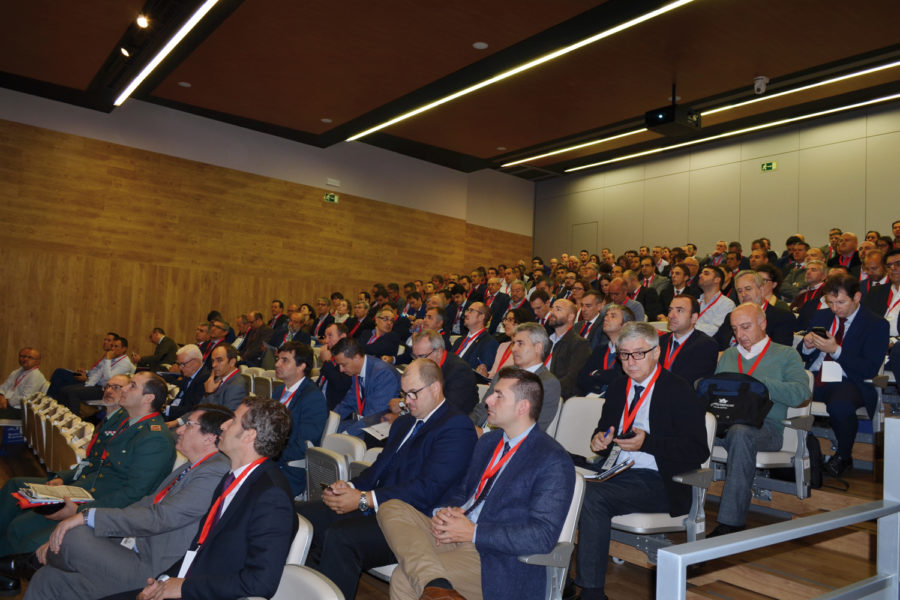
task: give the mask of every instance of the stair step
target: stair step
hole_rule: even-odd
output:
[[[717,581],[698,587],[689,587],[687,591],[687,599],[693,598],[697,600],[705,599],[726,600],[772,600],[773,596],[767,595],[736,586],[726,582]]]

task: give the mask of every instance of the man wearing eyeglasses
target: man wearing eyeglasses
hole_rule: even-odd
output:
[[[140,500],[123,509],[97,508],[68,518],[57,525],[48,543],[37,550],[37,558],[45,567],[39,568],[29,584],[27,595],[37,600],[67,597],[97,598],[143,586],[148,578],[161,573],[184,555],[211,501],[214,490],[230,467],[229,459],[216,448],[223,423],[234,416],[228,408],[210,405],[202,405],[187,415],[177,430],[176,448],[187,458],[187,462],[173,471],[155,490]]]
[[[877,314],[882,315],[889,322],[889,334],[891,338],[891,345],[888,353],[889,359],[886,368],[893,371],[895,375],[900,375],[900,346],[897,342],[900,331],[900,325],[898,325],[898,315],[900,315],[900,248],[895,248],[886,253],[883,260],[888,282],[872,289],[871,293],[866,296],[862,305]]]
[[[485,325],[488,314],[488,309],[483,303],[477,302],[466,308],[464,315],[466,333],[455,342],[452,349],[453,353],[468,363],[471,368],[475,369],[480,364],[484,364],[489,370],[492,368],[498,345],[496,339],[487,332]]]
[[[314,535],[307,564],[330,578],[341,590],[345,598],[355,598],[359,576],[363,570],[397,562],[374,517],[381,504],[392,499],[399,499],[428,515],[449,488],[463,476],[469,463],[476,438],[471,422],[446,401],[443,394],[443,377],[437,364],[427,359],[417,359],[412,362],[402,375],[400,395],[409,408],[409,414],[401,416],[393,423],[384,449],[370,467],[348,482],[337,481],[323,491],[322,500],[296,504],[297,511],[313,523]]]
[[[580,520],[576,583],[581,587],[583,600],[603,600],[612,517],[633,512],[664,512],[674,516],[686,514],[691,506],[691,488],[672,481],[674,475],[698,468],[709,455],[704,420],[704,408],[690,384],[658,365],[659,353],[657,330],[651,325],[643,322],[629,322],[623,328],[618,340],[618,356],[626,376],[613,381],[608,388],[601,418],[591,441],[591,451],[602,453],[619,452],[614,464],[635,461],[631,468],[601,483],[588,482]]]
[[[750,270],[742,270],[734,278],[734,290],[738,297],[738,304],[751,303],[758,305],[765,312],[766,320],[766,333],[776,343],[789,346],[793,346],[793,335],[796,325],[796,320],[792,312],[770,304],[764,294],[763,287],[765,283],[760,273]],[[714,336],[722,352],[736,343],[729,318],[726,318]]]
[[[395,359],[401,340],[397,332],[393,331],[396,318],[395,310],[389,305],[385,305],[380,309],[375,317],[375,329],[364,331],[358,339],[364,344],[365,354],[393,363]]]
[[[203,360],[202,353],[199,347],[193,344],[189,344],[180,348],[176,355],[175,364],[182,376],[174,383],[179,387],[179,391],[175,398],[166,404],[163,413],[167,421],[167,426],[173,430],[182,424],[182,416],[189,412],[202,401],[206,393],[204,385],[210,376],[211,369]]]

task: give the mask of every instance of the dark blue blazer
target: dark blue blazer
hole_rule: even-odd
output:
[[[378,456],[373,464],[351,481],[358,490],[374,490],[379,504],[395,498],[406,502],[425,514],[429,514],[450,487],[460,480],[468,467],[477,436],[469,418],[452,407],[448,402],[444,402],[427,421],[417,434],[401,447],[401,443],[417,420],[411,415],[403,415],[393,423],[383,451]]]
[[[209,367],[204,364],[192,379],[181,376],[175,383],[181,390],[176,398],[167,404],[165,415],[166,420],[170,421],[179,417],[194,409],[196,405],[202,403],[205,395],[204,383],[208,380],[211,371]],[[177,406],[173,403],[177,401]]]
[[[604,359],[609,348],[609,342],[608,338],[595,348],[585,364],[579,372],[578,385],[581,393],[586,394],[592,393],[599,394],[604,393],[608,385],[616,379],[624,375],[621,365],[614,352],[610,352],[607,362],[608,368],[604,367]]]
[[[277,590],[290,546],[298,523],[288,482],[274,461],[266,460],[247,477],[223,515],[212,529],[191,565],[190,571],[182,586],[182,599],[191,600],[253,596],[272,597]],[[181,560],[167,571],[171,577],[177,576],[181,565]],[[221,481],[213,496],[213,503],[223,490]],[[190,548],[196,549],[199,530]]]
[[[845,374],[845,380],[849,380],[859,389],[870,416],[874,412],[877,396],[874,387],[863,380],[876,376],[885,359],[889,343],[889,322],[861,305],[855,317],[845,333],[841,347],[841,354],[837,360]],[[810,323],[810,328],[820,326],[829,331],[833,324],[835,314],[829,309],[822,309],[815,313]],[[822,352],[817,349],[807,355],[802,352],[803,346],[802,340],[797,347],[808,369]]]
[[[494,297],[489,308],[490,314],[490,321],[488,326],[488,330],[491,335],[495,333],[498,326],[504,319],[509,306],[510,296],[499,291]]]
[[[304,491],[306,486],[305,468],[288,466],[291,461],[305,459],[307,441],[317,446],[320,442],[328,414],[328,409],[324,395],[315,383],[307,377],[303,380],[291,399],[288,407],[292,418],[292,427],[289,440],[278,461],[278,465],[289,482],[292,494],[296,496]],[[285,385],[279,384],[273,391],[273,398],[280,401]]]
[[[334,316],[328,313],[322,322],[320,327],[318,317],[316,317],[312,327],[311,334],[313,336],[320,338],[324,337],[325,329],[333,323],[334,323]]]
[[[444,380],[444,396],[448,403],[464,414],[470,413],[479,400],[475,374],[469,364],[448,350],[447,355],[441,368]]]
[[[451,335],[458,335],[453,333],[453,324],[459,307],[455,302],[451,301],[450,302],[445,309],[445,318],[444,329]],[[459,321],[459,335],[465,336],[468,332],[464,322],[464,314],[461,314]]]
[[[479,364],[484,364],[489,371],[493,366],[499,344],[496,339],[486,331],[470,344],[471,347],[467,349],[465,353],[461,358],[474,370]],[[452,351],[454,355],[465,341],[465,336],[462,336],[453,344]]]
[[[475,546],[480,554],[483,596],[495,600],[539,600],[545,598],[546,568],[538,565],[526,565],[518,560],[519,555],[550,552],[557,542],[572,500],[575,473],[572,461],[567,452],[554,440],[535,426],[496,480],[486,499],[478,517]],[[496,448],[503,438],[503,431],[495,430],[482,436],[475,447],[466,476],[445,497],[439,506],[461,506],[473,495]]]
[[[324,390],[328,409],[333,410],[345,397],[350,387],[352,381],[352,377],[342,373],[337,365],[331,361],[327,361],[321,366],[319,378],[316,383],[321,389],[324,385]]]
[[[695,329],[684,344],[675,357],[670,367],[671,372],[683,378],[689,384],[693,386],[697,379],[708,377],[713,375],[717,366],[719,350],[715,341],[705,333]],[[673,334],[669,332],[660,337],[659,344],[660,350],[659,363],[664,364],[672,340]]]
[[[311,337],[309,333],[302,329],[292,334],[290,333],[288,328],[280,328],[274,331],[267,344],[277,350],[284,343],[288,341],[294,341],[307,344],[311,344]]]
[[[373,356],[367,356],[365,364],[364,381],[361,391],[361,395],[364,399],[363,417],[373,417],[367,420],[367,426],[378,422],[378,418],[389,410],[389,401],[393,398],[399,397],[400,383],[400,374],[393,366]],[[348,419],[357,409],[356,386],[357,377],[353,378],[344,398],[333,410],[339,414],[343,420]],[[348,431],[348,433],[357,434],[357,431]],[[357,429],[361,430],[364,425],[360,425]]]
[[[371,343],[368,343],[375,330],[368,330],[359,335],[359,340],[363,345],[365,353],[379,359],[383,356],[396,356],[398,349],[401,344],[401,340],[399,336],[395,331],[391,331],[379,337]]]
[[[574,331],[583,337],[588,341],[592,351],[604,341],[605,337],[602,330],[602,319],[599,313],[594,322],[591,328],[588,321],[578,321],[574,326]],[[590,329],[585,329],[586,324]],[[584,329],[584,335],[581,333]]]

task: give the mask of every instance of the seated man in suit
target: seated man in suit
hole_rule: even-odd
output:
[[[56,526],[48,543],[37,550],[37,557],[46,567],[39,569],[28,586],[27,595],[38,600],[52,600],[65,597],[96,598],[143,586],[148,578],[157,575],[184,555],[212,499],[213,492],[229,468],[229,459],[216,448],[222,424],[234,416],[229,409],[213,405],[201,405],[188,414],[184,424],[177,427],[175,448],[187,458],[187,462],[173,471],[152,493],[123,509],[97,508],[65,519]]]
[[[442,372],[444,384],[444,396],[449,404],[462,413],[468,414],[478,402],[478,393],[475,374],[466,362],[447,350],[443,338],[438,332],[428,329],[412,335],[411,359],[430,359],[440,366]],[[393,421],[401,412],[401,398],[395,398],[390,401],[391,413],[384,416],[384,420]]]
[[[384,449],[371,466],[349,482],[337,481],[323,492],[322,500],[297,504],[297,511],[313,523],[314,533],[308,564],[330,578],[341,590],[345,598],[355,598],[359,575],[363,570],[397,562],[378,526],[375,515],[382,504],[392,499],[402,500],[423,513],[430,513],[451,486],[460,480],[469,464],[476,437],[470,421],[444,400],[441,370],[432,360],[416,359],[405,371],[402,378],[402,396],[411,412],[394,421]]]
[[[657,330],[649,323],[633,322],[625,325],[618,341],[619,358],[626,376],[614,381],[607,391],[603,412],[591,442],[591,450],[598,453],[609,450],[615,444],[621,449],[615,463],[633,460],[634,466],[603,483],[588,482],[578,529],[576,582],[582,589],[583,600],[599,600],[605,598],[604,592],[612,517],[633,512],[664,512],[674,516],[688,513],[691,502],[691,488],[672,481],[674,475],[695,469],[709,456],[705,426],[704,409],[693,388],[682,379],[668,372],[660,366]]]
[[[16,419],[21,418],[21,404],[24,399],[35,393],[40,392],[46,382],[44,375],[40,371],[41,354],[36,348],[24,347],[18,353],[19,368],[10,373],[10,374],[0,387],[0,419]]]
[[[489,371],[492,367],[498,345],[498,343],[494,337],[488,334],[485,325],[489,312],[483,303],[477,302],[466,308],[464,317],[467,333],[464,337],[460,337],[454,344],[452,349],[454,354],[466,361],[473,370],[480,364],[484,364]]]
[[[267,326],[274,330],[283,329],[287,327],[289,315],[284,313],[284,306],[282,301],[274,298],[271,303],[271,319],[268,321]]]
[[[859,279],[851,275],[834,275],[826,280],[823,292],[828,309],[816,312],[810,323],[811,328],[820,327],[825,329],[825,337],[812,331],[806,335],[798,346],[808,370],[816,374],[814,401],[825,402],[837,443],[837,452],[825,466],[825,471],[836,478],[852,466],[852,449],[858,427],[856,410],[864,405],[871,417],[874,411],[877,397],[874,388],[864,381],[877,375],[889,346],[888,324],[885,319],[860,305]]]
[[[167,421],[169,428],[173,429],[183,424],[181,417],[194,409],[194,407],[202,402],[206,392],[204,387],[210,376],[211,369],[204,364],[199,347],[194,344],[189,344],[180,348],[176,355],[175,364],[182,374],[174,383],[179,387],[179,391],[175,398],[168,402],[162,412]]]
[[[588,290],[582,298],[581,307],[581,320],[573,326],[579,336],[587,340],[591,349],[592,350],[599,346],[603,339],[601,310],[604,308],[604,296],[601,292],[594,290]]]
[[[0,555],[8,560],[15,554],[31,553],[48,540],[56,523],[81,511],[103,507],[119,508],[129,505],[155,489],[171,470],[175,457],[175,451],[169,431],[159,413],[168,391],[165,382],[157,375],[146,371],[135,375],[122,391],[119,402],[128,417],[112,415],[106,427],[98,426],[88,448],[86,461],[74,469],[58,473],[52,480],[21,478],[11,478],[0,492],[0,531],[4,531],[0,546]],[[45,516],[34,511],[20,509],[12,495],[27,482],[73,485],[88,490],[95,501],[77,505],[68,500],[58,511]]]
[[[806,284],[806,289],[798,294],[790,306],[793,311],[797,313],[798,329],[807,329],[815,312],[824,307],[822,300],[822,290],[826,276],[826,264],[820,260],[811,260],[806,263],[804,270],[804,276]]]
[[[394,367],[378,358],[365,354],[361,342],[352,338],[343,338],[335,344],[331,351],[333,359],[340,372],[352,378],[351,384],[342,400],[333,410],[340,415],[342,421],[339,427],[340,432],[363,437],[363,428],[378,423],[389,410],[389,401],[399,395],[400,375]]]
[[[290,483],[291,491],[294,496],[301,494],[306,488],[306,470],[302,467],[291,466],[290,462],[305,459],[308,442],[315,446],[320,443],[328,414],[328,410],[324,396],[318,386],[306,375],[313,369],[314,357],[312,349],[309,345],[298,342],[288,342],[279,347],[275,367],[276,377],[283,382],[273,390],[273,397],[281,402],[291,412],[292,426],[288,443],[278,459],[278,465]]]
[[[746,270],[740,272],[735,278],[735,289],[741,304],[749,302],[756,304],[764,310],[766,315],[766,327],[767,335],[776,343],[789,346],[793,345],[793,335],[796,325],[796,319],[790,311],[779,308],[769,303],[763,292],[763,279],[758,272]],[[730,321],[726,320],[716,333],[714,337],[719,346],[719,349],[723,351],[736,343]]]
[[[211,372],[204,385],[206,393],[205,402],[224,406],[234,411],[248,394],[245,385],[244,379],[240,376],[240,372],[236,365],[238,354],[237,350],[229,344],[223,344],[213,350]]]
[[[656,315],[655,321],[666,321],[669,306],[673,297],[677,295],[686,294],[687,290],[685,283],[689,276],[689,270],[685,265],[679,264],[671,267],[671,285],[663,289],[659,293],[659,298],[661,309],[660,314]]]
[[[287,327],[275,330],[272,336],[268,342],[269,345],[277,349],[284,344],[292,341],[307,344],[311,344],[311,337],[309,333],[303,329],[304,314],[298,311],[291,314],[287,322]]]
[[[644,321],[645,313],[643,305],[629,297],[628,290],[624,280],[620,277],[616,277],[610,283],[608,289],[608,293],[613,303],[628,308],[634,316],[636,321]]]
[[[176,352],[178,347],[174,340],[166,336],[164,330],[159,327],[155,327],[148,338],[156,347],[152,356],[145,356],[143,357],[135,352],[132,353],[131,358],[136,367],[154,371],[160,370],[162,364],[170,365],[174,363]]]
[[[641,285],[646,288],[651,288],[655,290],[659,296],[664,290],[673,286],[668,277],[656,273],[654,267],[652,258],[648,256],[640,258],[640,272],[636,274],[641,280]]]
[[[489,333],[492,335],[496,332],[498,326],[502,321],[509,307],[510,301],[510,296],[504,293],[500,292],[500,279],[497,277],[490,277],[487,282],[487,292],[485,296],[484,303],[490,311],[490,316],[488,328]]]
[[[501,370],[493,393],[487,398],[490,424],[495,430],[478,440],[467,474],[446,494],[432,513],[424,513],[400,499],[385,501],[377,516],[378,523],[399,564],[391,580],[391,599],[439,598],[477,600],[483,597],[505,600],[543,599],[546,588],[546,566],[524,564],[517,559],[519,555],[550,552],[558,539],[571,502],[575,473],[569,456],[558,443],[535,426],[543,395],[541,381],[537,376],[521,369],[508,367]]]
[[[316,302],[315,308],[316,312],[316,319],[311,333],[312,337],[319,339],[323,339],[325,330],[327,326],[334,322],[334,318],[330,312],[330,303],[328,298],[323,297],[319,297]],[[364,317],[358,322],[364,321]]]
[[[559,300],[552,305],[550,318],[548,322],[553,331],[549,338],[551,344],[550,352],[545,360],[545,364],[553,375],[559,380],[563,399],[567,399],[578,392],[577,378],[579,372],[591,354],[591,350],[589,342],[579,335],[574,328],[576,309],[574,303],[569,300]],[[593,295],[591,302],[596,302],[597,298]]]
[[[541,411],[537,419],[537,425],[545,432],[555,417],[561,398],[561,386],[558,380],[544,364],[550,352],[551,344],[545,328],[538,323],[528,322],[517,326],[512,341],[512,350],[513,364],[517,367],[536,374],[542,382],[544,394]],[[479,430],[487,424],[489,413],[487,402],[499,380],[499,371],[482,399],[470,414],[471,420]]]
[[[858,277],[860,272],[861,262],[858,252],[858,238],[855,233],[847,232],[843,232],[837,244],[836,254],[828,259],[827,266],[831,268],[840,266],[845,268],[851,274]]]
[[[333,348],[340,340],[348,337],[348,329],[344,323],[333,323],[325,329],[324,346],[320,349],[319,360],[321,364],[319,377],[316,383],[325,395],[328,409],[333,410],[345,397],[352,381],[351,377],[341,372],[332,353]]]
[[[889,335],[895,339],[900,333],[898,326],[898,315],[900,315],[900,246],[885,253],[883,260],[885,270],[888,275],[888,282],[873,289],[871,293],[867,295],[863,302],[863,306],[876,314],[883,316],[889,324]],[[894,341],[888,353],[890,358],[885,368],[891,370],[896,376],[900,376],[900,345]]]
[[[766,333],[765,314],[757,304],[747,303],[736,308],[729,317],[738,344],[726,350],[722,355],[716,368],[716,373],[745,373],[762,382],[767,388],[773,405],[766,416],[763,426],[759,429],[744,425],[732,425],[723,438],[716,437],[715,444],[726,448],[728,453],[727,472],[717,519],[719,524],[707,537],[713,537],[744,529],[751,498],[751,488],[755,472],[757,451],[777,451],[783,446],[783,421],[786,417],[787,408],[802,405],[809,397],[809,380],[799,356],[791,347],[772,342]]]
[[[635,320],[634,315],[631,310],[616,304],[607,305],[603,318],[603,341],[595,348],[579,374],[579,387],[581,392],[585,394],[603,394],[611,382],[623,375],[621,364],[617,359],[617,345],[619,336],[624,325]]]
[[[718,357],[718,347],[715,341],[703,332],[695,329],[700,310],[698,301],[692,296],[685,294],[672,298],[668,312],[668,326],[669,332],[661,336],[659,341],[660,351],[660,362],[664,368],[681,377],[692,386],[699,379],[714,374]]]
[[[213,501],[184,557],[156,579],[148,578],[144,589],[110,596],[106,600],[132,600],[136,594],[143,600],[162,598],[228,598],[252,596],[272,597],[277,590],[297,524],[288,485],[274,461],[286,443],[291,425],[289,411],[277,402],[267,398],[247,397],[232,418],[223,424],[217,448],[230,459],[231,471],[224,477],[213,494]]]
[[[358,339],[363,343],[365,354],[393,363],[396,357],[401,340],[397,333],[393,331],[396,315],[391,305],[384,305],[375,316],[375,325],[374,329],[363,332]]]
[[[247,334],[244,341],[241,346],[240,353],[241,360],[250,366],[260,366],[266,349],[265,344],[272,337],[273,331],[269,326],[265,325],[262,314],[257,311],[252,311],[250,314],[251,323],[250,330]]]

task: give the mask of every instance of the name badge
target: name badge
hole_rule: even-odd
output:
[[[132,537],[128,537],[121,540],[120,545],[130,550],[136,551],[136,538]]]
[[[612,448],[608,457],[601,468],[603,472],[610,469],[615,465],[621,451],[621,447],[615,443]]]
[[[821,378],[822,382],[840,382],[843,378],[843,370],[837,361],[822,361]]]

